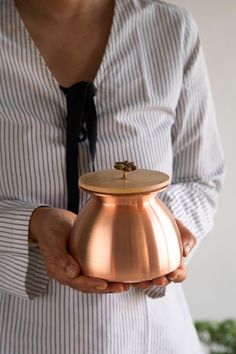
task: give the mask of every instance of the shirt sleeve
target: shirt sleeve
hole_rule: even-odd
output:
[[[182,87],[176,111],[175,121],[172,128],[173,169],[172,182],[171,186],[164,192],[160,196],[176,218],[182,221],[187,228],[194,234],[197,239],[197,245],[196,250],[199,245],[213,226],[213,219],[217,206],[218,193],[222,184],[224,173],[224,159],[221,145],[218,134],[210,86],[203,53],[196,24],[191,15],[188,14],[184,44],[184,66]],[[159,297],[160,288],[153,289],[149,290],[152,297]],[[192,256],[193,252],[189,255]]]
[[[42,205],[17,201],[5,201],[0,201],[0,291],[7,292],[24,298],[31,299],[46,291],[48,282],[48,277],[44,261],[37,244],[33,244],[29,245],[28,239],[29,221],[34,210]]]

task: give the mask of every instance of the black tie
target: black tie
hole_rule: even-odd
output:
[[[67,125],[66,148],[66,170],[67,178],[68,200],[68,210],[78,214],[79,200],[79,196],[78,179],[79,175],[78,156],[78,143],[79,143],[88,139],[93,168],[94,171],[94,162],[96,150],[97,130],[97,118],[96,109],[93,97],[96,95],[96,88],[92,82],[79,82],[68,88],[60,87],[66,96],[67,102]]]

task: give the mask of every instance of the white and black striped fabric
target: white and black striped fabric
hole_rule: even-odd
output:
[[[67,201],[65,148],[67,114],[65,97],[34,44],[15,8],[13,0],[0,0],[0,354],[200,354],[201,350],[183,294],[181,285],[170,284],[165,290],[154,287],[147,292],[132,288],[127,293],[106,295],[83,294],[61,285],[47,276],[43,261],[37,246],[28,246],[28,230],[29,220],[34,209],[41,205],[49,205],[66,209]],[[135,161],[142,168],[160,170],[172,175],[172,185],[161,196],[173,213],[197,236],[199,243],[211,228],[219,189],[221,184],[224,163],[216,127],[214,113],[205,65],[196,25],[191,16],[183,9],[156,0],[116,0],[112,29],[102,62],[94,82],[97,92],[95,99],[98,121],[98,135],[95,168],[99,170],[111,168],[114,161],[126,159]],[[87,142],[80,143],[79,158],[80,173],[93,170]],[[87,195],[81,195],[80,207],[87,201]]]

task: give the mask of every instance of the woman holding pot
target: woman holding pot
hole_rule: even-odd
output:
[[[159,1],[143,0],[56,0],[0,0],[0,85],[1,89],[0,106],[0,175],[0,353],[97,354],[170,354],[200,354],[201,349],[186,304],[182,289],[178,283],[184,280],[186,271],[184,261],[195,244],[202,240],[211,227],[224,166],[200,41],[194,19],[184,10]],[[167,276],[132,286],[86,277],[80,274],[80,266],[66,249],[77,211],[87,202],[87,196],[78,192],[77,182],[78,176],[90,171],[111,168],[115,160],[133,159],[142,168],[162,171],[172,176],[172,186],[161,196],[177,220],[182,239],[184,251],[182,266]]]

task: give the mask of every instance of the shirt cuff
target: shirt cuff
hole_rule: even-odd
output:
[[[155,299],[165,296],[166,288],[165,286],[161,287],[154,285],[149,288],[150,289],[145,289],[144,292],[148,297]]]
[[[19,201],[2,201],[0,204],[0,232],[1,236],[0,243],[0,290],[6,292],[28,299],[32,299],[40,295],[46,291],[49,278],[44,261],[36,243],[29,244],[28,240],[29,226],[30,221],[33,211],[39,207],[44,207],[48,205],[40,205],[31,203],[27,203]]]

